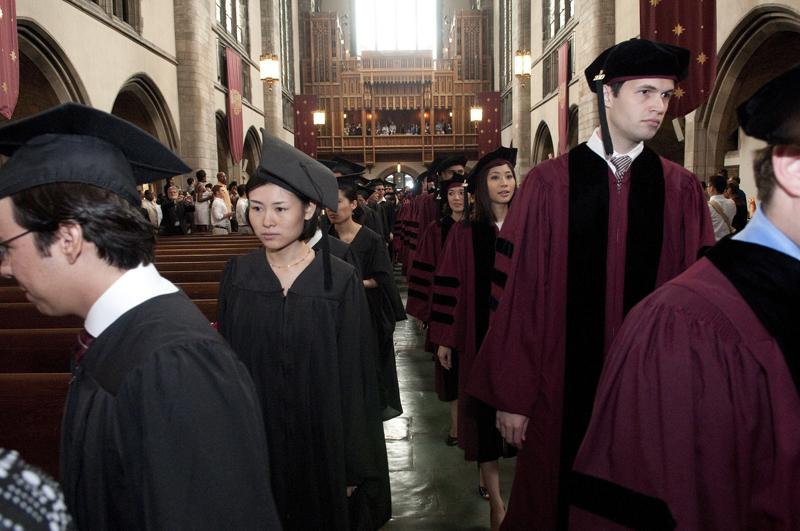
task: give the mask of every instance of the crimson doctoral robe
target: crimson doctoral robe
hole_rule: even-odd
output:
[[[595,391],[608,346],[622,324],[624,313],[658,286],[678,275],[696,261],[701,248],[714,244],[708,209],[697,177],[645,147],[625,177],[619,191],[607,162],[582,143],[565,155],[542,163],[531,171],[517,194],[498,239],[492,292],[495,308],[489,329],[473,368],[468,392],[503,411],[525,415],[530,418],[523,449],[519,452],[514,482],[504,529],[564,529],[567,519],[566,478],[589,421]]]
[[[759,245],[724,239],[703,260],[647,298],[630,313],[611,350],[600,383],[592,420],[575,463],[570,524],[573,529],[618,529],[622,526],[649,529],[731,530],[736,529],[800,529],[800,337],[795,316],[800,295],[800,260]]]

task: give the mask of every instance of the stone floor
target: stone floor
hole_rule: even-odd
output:
[[[386,530],[444,531],[457,530],[479,531],[489,529],[489,505],[477,495],[478,473],[476,464],[464,461],[462,451],[456,447],[448,447],[443,443],[449,429],[449,405],[438,400],[434,391],[432,355],[424,351],[424,336],[419,333],[413,321],[409,319],[398,324],[395,334],[398,376],[404,412],[402,416],[385,423],[386,442],[389,459],[394,518],[385,526]],[[502,490],[506,500],[510,491],[514,460],[503,460],[501,464]],[[402,276],[396,275],[398,285],[405,300],[406,284]]]

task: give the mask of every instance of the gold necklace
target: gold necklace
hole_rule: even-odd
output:
[[[268,260],[269,265],[274,268],[282,269],[286,269],[291,268],[303,262],[312,251],[312,248],[309,247],[308,250],[301,258],[294,262],[286,265],[280,265],[274,264]]]

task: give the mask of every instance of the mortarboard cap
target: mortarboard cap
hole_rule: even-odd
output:
[[[85,105],[67,103],[8,124],[0,128],[0,153],[12,157],[0,170],[0,197],[5,197],[40,185],[69,182],[92,185],[114,192],[136,206],[140,201],[137,185],[188,172],[192,170],[176,155],[154,137],[123,119]]]
[[[357,190],[358,187],[364,184],[365,180],[361,175],[343,175],[336,178],[338,188],[343,190],[348,188],[352,188]]]
[[[584,73],[591,90],[595,92],[599,91],[599,86],[625,80],[645,78],[666,78],[680,81],[686,77],[691,52],[687,49],[663,43],[642,39],[634,38],[620,43],[605,50],[585,69]]]
[[[493,151],[488,153],[481,158],[470,172],[466,179],[469,193],[474,193],[476,188],[477,181],[477,177],[488,165],[497,160],[501,160],[508,162],[513,172],[516,163],[517,149],[508,147],[501,146]]]
[[[361,176],[366,171],[366,167],[362,165],[353,162],[337,156],[336,156],[331,160],[320,161],[329,168],[332,172],[337,173],[341,176]]]
[[[262,129],[263,142],[262,146],[261,161],[253,177],[248,183],[248,192],[260,184],[273,183],[315,203],[320,207],[329,209],[335,212],[338,205],[338,189],[335,176],[329,168],[297,149]]]
[[[439,174],[446,169],[453,166],[458,165],[465,166],[467,162],[467,158],[462,154],[454,154],[452,155],[447,155],[436,161],[436,165],[431,168],[431,171],[437,174]]]
[[[800,63],[761,87],[755,94],[738,107],[737,114],[739,122],[745,133],[749,136],[763,140],[772,145],[778,145],[791,144],[800,145]]]

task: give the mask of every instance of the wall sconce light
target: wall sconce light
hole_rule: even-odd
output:
[[[482,121],[483,116],[483,112],[482,107],[476,106],[470,107],[470,121],[474,122],[478,122]]]
[[[371,112],[367,114],[367,119],[371,121],[373,117]]]
[[[347,119],[347,113],[344,113],[343,116],[344,119]]]
[[[316,110],[312,112],[313,118],[313,125],[325,125],[326,121],[325,111],[322,109],[319,110]]]
[[[397,173],[400,173],[401,171],[401,165],[399,162],[396,166]]]
[[[429,114],[427,111],[423,113],[423,117],[426,121],[429,117]]]
[[[451,117],[452,119],[453,114],[451,110],[449,113],[449,117]]]
[[[261,56],[259,65],[260,69],[260,79],[266,83],[271,91],[273,83],[277,82],[280,78],[280,63],[277,55],[273,54],[267,54]]]
[[[530,73],[532,66],[532,59],[530,51],[526,50],[519,50],[515,52],[514,63],[514,74],[520,81],[523,88],[526,82],[530,77]]]

